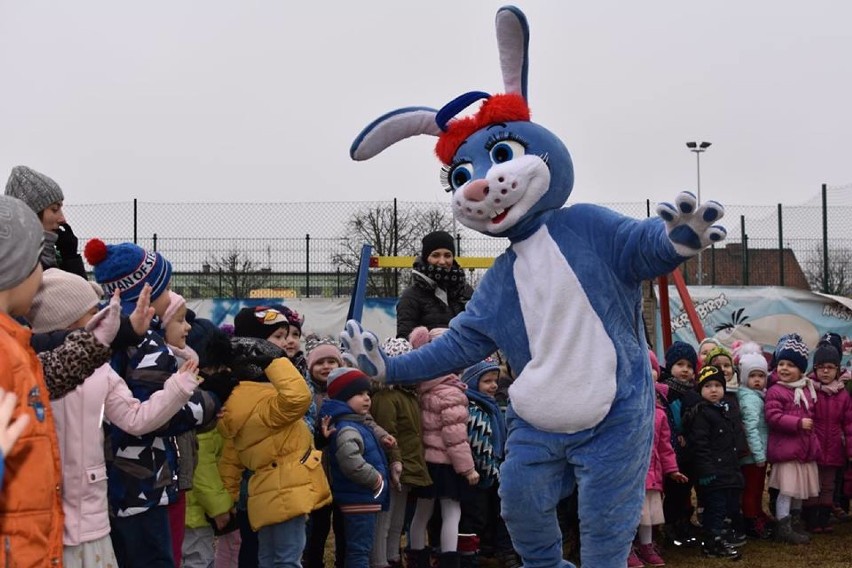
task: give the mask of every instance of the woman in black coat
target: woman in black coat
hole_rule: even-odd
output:
[[[411,331],[417,326],[425,326],[429,329],[448,326],[450,320],[456,315],[463,311],[474,290],[466,283],[464,272],[454,259],[455,242],[452,235],[444,231],[437,231],[428,234],[422,240],[421,255],[414,261],[411,283],[404,291],[397,306],[397,337],[407,339]]]

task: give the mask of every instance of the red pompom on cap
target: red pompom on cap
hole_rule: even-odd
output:
[[[96,238],[88,241],[84,249],[84,256],[90,265],[95,266],[102,262],[107,257],[107,249],[106,244],[101,240]]]

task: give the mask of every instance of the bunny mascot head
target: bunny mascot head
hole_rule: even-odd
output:
[[[555,510],[557,502],[577,489],[582,532],[581,549],[583,566],[624,567],[641,513],[651,445],[654,397],[641,312],[641,282],[672,271],[686,258],[725,236],[724,228],[712,224],[723,216],[723,207],[714,201],[699,205],[691,193],[681,193],[673,204],[660,204],[657,219],[635,220],[591,204],[563,207],[573,187],[573,165],[567,147],[551,132],[530,120],[526,89],[529,33],[526,18],[516,7],[500,8],[495,22],[506,94],[464,93],[441,108],[409,107],[385,114],[367,126],[351,146],[352,159],[370,159],[390,145],[411,136],[426,134],[438,137],[436,153],[443,165],[442,176],[459,223],[485,234],[510,238],[511,245],[484,276],[466,310],[452,321],[448,332],[420,350],[395,358],[385,358],[374,335],[349,321],[342,335],[347,360],[372,376],[392,382],[412,382],[438,376],[474,364],[500,348],[518,375],[510,390],[509,430],[506,459],[501,468],[502,511],[516,549],[527,566],[566,566]],[[481,101],[476,115],[458,118],[463,109]]]

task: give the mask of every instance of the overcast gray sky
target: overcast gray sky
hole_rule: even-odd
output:
[[[409,139],[364,164],[349,161],[348,147],[361,128],[383,112],[411,104],[439,107],[465,90],[502,91],[493,20],[501,1],[345,2],[224,1],[220,0],[124,2],[0,0],[0,174],[21,162],[53,176],[65,190],[67,204],[112,201],[353,201],[388,199],[443,202],[432,138]],[[533,119],[559,134],[573,154],[577,179],[572,201],[616,202],[671,199],[678,190],[695,188],[695,158],[683,145],[688,139],[714,143],[701,160],[702,196],[733,204],[798,204],[814,195],[822,182],[837,186],[851,183],[852,3],[844,1],[603,1],[519,1],[531,24],[530,99]]]

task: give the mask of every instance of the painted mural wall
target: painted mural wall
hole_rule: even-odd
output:
[[[772,353],[779,337],[787,333],[799,333],[812,351],[822,335],[829,331],[837,333],[844,338],[844,360],[848,362],[852,348],[852,309],[846,304],[852,304],[848,298],[839,298],[797,289],[777,287],[725,287],[691,286],[689,292],[707,337],[714,337],[727,347],[737,340],[754,341],[762,345],[765,351]],[[673,340],[681,340],[694,345],[698,344],[675,286],[670,286],[669,291]],[[656,346],[662,346],[662,331],[658,322]],[[655,287],[658,299],[660,291]]]
[[[336,336],[342,331],[349,306],[349,298],[312,298],[288,299],[246,299],[242,300],[222,299],[187,300],[188,306],[197,316],[209,319],[217,325],[232,324],[234,317],[242,307],[264,305],[271,303],[282,304],[298,312],[305,317],[303,336],[313,332],[323,336]],[[396,309],[397,299],[374,299],[367,298],[361,323],[381,339],[396,336]]]

